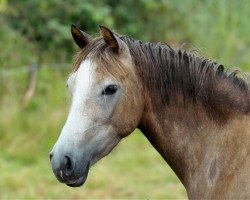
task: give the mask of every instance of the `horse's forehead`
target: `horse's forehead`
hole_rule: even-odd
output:
[[[129,55],[117,55],[117,56],[105,54],[103,55],[93,53],[89,53],[84,59],[79,62],[78,67],[74,68],[76,69],[75,73],[73,70],[73,73],[80,74],[82,75],[88,71],[88,74],[95,77],[94,78],[95,82],[98,83],[102,82],[107,79],[111,79],[115,81],[121,81],[128,77],[132,74],[134,74],[134,69],[132,59]]]
[[[72,77],[75,78],[75,84],[80,85],[77,87],[79,87],[87,89],[93,82],[95,78],[95,67],[91,61],[92,60],[86,59],[81,63],[79,68]]]
[[[79,67],[75,72],[71,73],[68,79],[68,84],[72,82],[74,82],[74,84],[89,85],[91,84],[100,82],[104,80],[108,75],[108,73],[106,73],[102,66],[98,66],[98,64],[89,58],[83,60],[79,66]]]

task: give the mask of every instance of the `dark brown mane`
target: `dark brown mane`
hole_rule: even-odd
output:
[[[194,104],[198,101],[200,102],[211,111],[220,112],[225,115],[228,115],[227,110],[243,113],[250,113],[250,101],[249,76],[237,70],[224,70],[224,66],[214,61],[196,55],[192,53],[180,50],[175,50],[165,44],[158,44],[148,43],[144,44],[140,41],[132,39],[126,36],[122,36],[121,38],[128,46],[142,80],[153,93],[155,96],[155,102],[158,98],[163,103],[171,103],[172,99],[174,103],[181,93],[184,104],[186,100],[192,100]],[[244,76],[242,79],[238,74]]]
[[[218,114],[227,117],[231,113],[250,113],[250,97],[249,76],[242,78],[237,74],[245,75],[237,70],[224,70],[224,66],[206,58],[198,56],[192,53],[181,50],[175,50],[166,44],[143,43],[126,36],[120,36],[120,39],[126,43],[129,49],[139,76],[153,96],[156,104],[163,105],[173,102],[180,101],[185,105],[190,99],[193,103],[200,102],[210,113],[214,113],[212,117]],[[101,38],[97,38],[92,42],[83,50],[78,54],[72,71],[76,71],[81,61],[90,53],[94,55],[97,60],[104,66],[114,62],[113,65],[119,65],[119,55],[109,50]]]

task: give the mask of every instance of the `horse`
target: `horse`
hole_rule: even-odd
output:
[[[120,35],[103,26],[99,26],[100,36],[94,38],[72,24],[71,31],[75,43],[79,46],[80,50],[76,56],[67,83],[68,89],[71,96],[71,107],[65,124],[57,141],[50,154],[50,158],[52,169],[58,181],[72,187],[79,187],[85,182],[90,168],[99,160],[111,152],[114,147],[124,138],[130,134],[138,127],[152,145],[173,170],[186,189],[189,199],[250,199],[250,95],[249,76],[238,70],[226,70],[223,65],[195,53],[173,48],[164,43],[144,43],[128,36]]]

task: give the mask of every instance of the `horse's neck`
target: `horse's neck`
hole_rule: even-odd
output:
[[[249,168],[250,134],[250,129],[249,116],[236,117],[224,123],[219,125],[207,118],[201,107],[197,106],[184,107],[180,108],[174,106],[163,108],[160,110],[155,108],[151,102],[147,102],[147,105],[143,114],[139,127],[144,134],[153,145],[172,168],[187,189],[189,197],[219,197],[220,193],[227,192],[228,187],[225,187],[223,180],[228,184],[233,183],[240,174],[236,174],[240,171],[247,174],[247,164]],[[217,190],[211,191],[214,187]]]

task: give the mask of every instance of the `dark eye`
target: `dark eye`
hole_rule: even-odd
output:
[[[102,91],[102,95],[112,95],[116,93],[118,89],[118,86],[116,85],[109,85]]]

